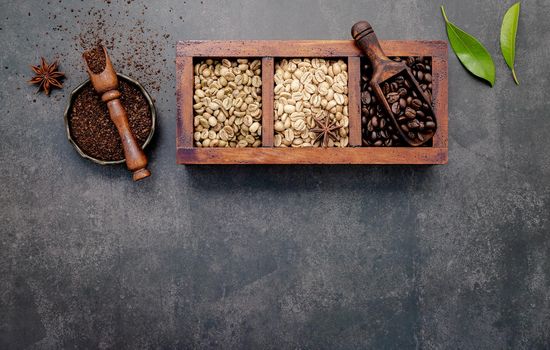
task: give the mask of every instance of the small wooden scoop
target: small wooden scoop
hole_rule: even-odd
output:
[[[432,138],[436,130],[436,119],[431,106],[431,102],[422,91],[407,65],[403,62],[396,62],[388,58],[381,49],[377,38],[370,24],[364,20],[353,25],[351,33],[357,45],[366,55],[372,64],[373,72],[370,84],[377,98],[382,104],[386,112],[390,117],[404,140],[411,146],[420,146]]]
[[[83,56],[89,76],[93,86],[97,93],[101,95],[102,101],[106,103],[108,108],[111,119],[115,125],[119,133],[124,151],[127,168],[133,172],[133,180],[136,181],[143,179],[151,175],[150,171],[146,168],[148,162],[146,156],[137,142],[130,128],[126,112],[120,101],[121,94],[118,88],[118,79],[106,50],[102,45],[98,49],[102,50],[105,57],[105,67],[103,71],[99,73],[95,73],[90,67],[90,62],[88,62],[86,57],[89,52],[85,52]]]

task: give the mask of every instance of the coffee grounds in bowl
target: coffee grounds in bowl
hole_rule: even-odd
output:
[[[76,96],[68,117],[69,128],[72,138],[84,153],[94,158],[105,161],[115,161],[125,159],[121,141],[117,130],[109,115],[106,105],[97,94],[89,82]],[[119,83],[119,90],[121,94],[121,102],[126,110],[130,127],[139,145],[143,145],[150,133],[152,126],[152,117],[148,102],[139,88],[121,79]]]

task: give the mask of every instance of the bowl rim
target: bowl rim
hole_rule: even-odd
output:
[[[101,165],[108,165],[121,164],[125,162],[125,158],[118,160],[101,160],[93,157],[85,153],[78,145],[72,136],[69,124],[69,116],[76,97],[87,84],[90,83],[90,79],[87,79],[71,91],[68,102],[64,111],[64,122],[68,140],[73,146],[80,156]],[[152,122],[150,133],[141,148],[145,149],[154,136],[156,124],[156,109],[152,98],[145,88],[137,81],[126,75],[119,73],[117,73],[118,78],[138,87],[139,89],[145,97],[150,109]]]

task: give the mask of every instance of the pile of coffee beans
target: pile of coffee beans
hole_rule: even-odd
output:
[[[227,59],[220,60],[207,59],[195,64],[194,89],[194,138],[196,147],[257,147],[261,146],[262,119],[261,60],[255,59],[240,58],[231,60]]]
[[[409,145],[402,138],[389,116],[385,113],[381,103],[378,102],[369,84],[372,76],[372,67],[369,62],[365,59],[362,69],[362,87],[361,100],[362,132],[363,146],[398,146],[403,147]],[[418,81],[420,88],[431,102],[432,90],[432,82],[431,57],[414,57],[393,57],[393,61],[404,61],[411,70],[413,74]],[[425,146],[431,146],[431,140],[422,145]],[[424,128],[426,126],[424,121]]]
[[[421,143],[433,136],[436,126],[430,107],[423,97],[418,93],[409,75],[397,75],[384,82],[380,86],[384,95],[399,126],[408,139],[415,143]]]
[[[343,59],[333,60],[328,60],[321,58],[296,58],[294,59],[282,59],[276,62],[274,80],[274,147],[321,147],[323,140],[315,130],[318,126],[314,118],[320,119],[329,118],[329,125],[333,124],[341,128],[334,131],[334,137],[329,138],[326,147],[347,147],[349,143],[349,108],[347,63]]]

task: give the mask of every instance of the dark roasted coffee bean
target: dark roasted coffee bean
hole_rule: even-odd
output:
[[[364,115],[362,115],[361,120],[362,125],[366,124],[367,122],[367,117]]]
[[[422,106],[424,109],[429,109],[429,107],[427,103],[423,103]]]
[[[371,120],[371,123],[374,128],[377,128],[378,126],[378,119],[375,115]]]
[[[413,109],[409,107],[408,106],[405,110],[405,116],[407,116],[409,118],[414,118],[416,115],[416,111]]]
[[[405,80],[403,76],[398,76],[395,78],[395,82],[399,83],[397,84],[402,84]]]
[[[372,131],[371,135],[371,139],[376,140],[378,137],[377,133],[374,131]]]
[[[435,128],[436,125],[435,124],[433,121],[429,121],[425,123],[425,126],[427,129],[431,129]]]
[[[393,103],[391,107],[392,113],[395,113],[393,114],[398,115],[400,111],[400,107],[398,102],[394,102],[396,103]]]
[[[414,140],[416,138],[416,134],[413,132],[409,132],[407,136],[412,140]]]
[[[425,115],[423,111],[419,110],[416,111],[416,116],[420,118],[423,118]]]
[[[407,106],[407,103],[405,99],[404,98],[400,98],[399,103],[399,104],[402,110],[403,109]]]
[[[423,81],[424,77],[424,73],[422,71],[418,71],[417,77],[418,79],[418,81]]]
[[[403,86],[408,89],[409,89],[411,85],[410,84],[408,80],[405,80],[403,84]]]
[[[398,101],[399,99],[399,94],[397,92],[393,92],[386,95],[386,98],[389,104],[392,104]]]
[[[391,146],[393,141],[391,140],[393,139],[388,139],[384,142],[385,146],[389,146],[387,147]]]
[[[426,73],[424,77],[425,81],[429,83],[433,82],[432,81],[432,75],[430,73]]]
[[[399,87],[398,83],[394,82],[393,81],[390,85],[390,87],[392,92],[397,91]]]
[[[398,119],[399,122],[402,122],[406,120],[407,118],[404,116],[400,116]]]
[[[382,92],[383,90],[384,95],[386,95],[391,92],[390,89],[390,85],[386,82],[385,82],[382,87]]]
[[[382,118],[380,121],[380,128],[383,129],[385,128],[386,123],[385,119]]]
[[[415,118],[414,120],[408,123],[409,130],[410,129],[417,129],[419,126],[419,124],[417,120]]]
[[[412,94],[413,98],[417,98],[418,96],[416,92],[417,91],[412,91]]]
[[[422,104],[421,100],[417,99],[412,99],[411,103],[410,104],[412,108],[417,109],[421,107],[422,105]]]
[[[405,88],[401,88],[397,91],[400,97],[404,97],[408,94],[406,89]]]
[[[372,125],[372,120],[370,120],[367,125],[367,129],[370,133],[371,132],[375,129],[374,128]]]
[[[426,120],[431,121],[433,121],[433,118],[431,116],[427,116],[426,119]]]
[[[401,124],[400,127],[404,132],[408,132],[409,130],[406,124]]]
[[[388,135],[386,131],[384,130],[383,129],[380,133],[380,135],[383,139],[387,139],[388,137]]]
[[[421,142],[424,141],[424,138],[420,132],[419,134],[418,132],[417,137]]]
[[[361,102],[364,104],[362,105],[367,105],[371,103],[371,94],[367,91],[363,91],[361,95]]]
[[[431,66],[429,65],[425,65],[425,71],[427,72],[431,72]]]
[[[375,146],[382,146],[382,144],[383,144],[381,140],[379,140],[375,142],[374,145]]]

